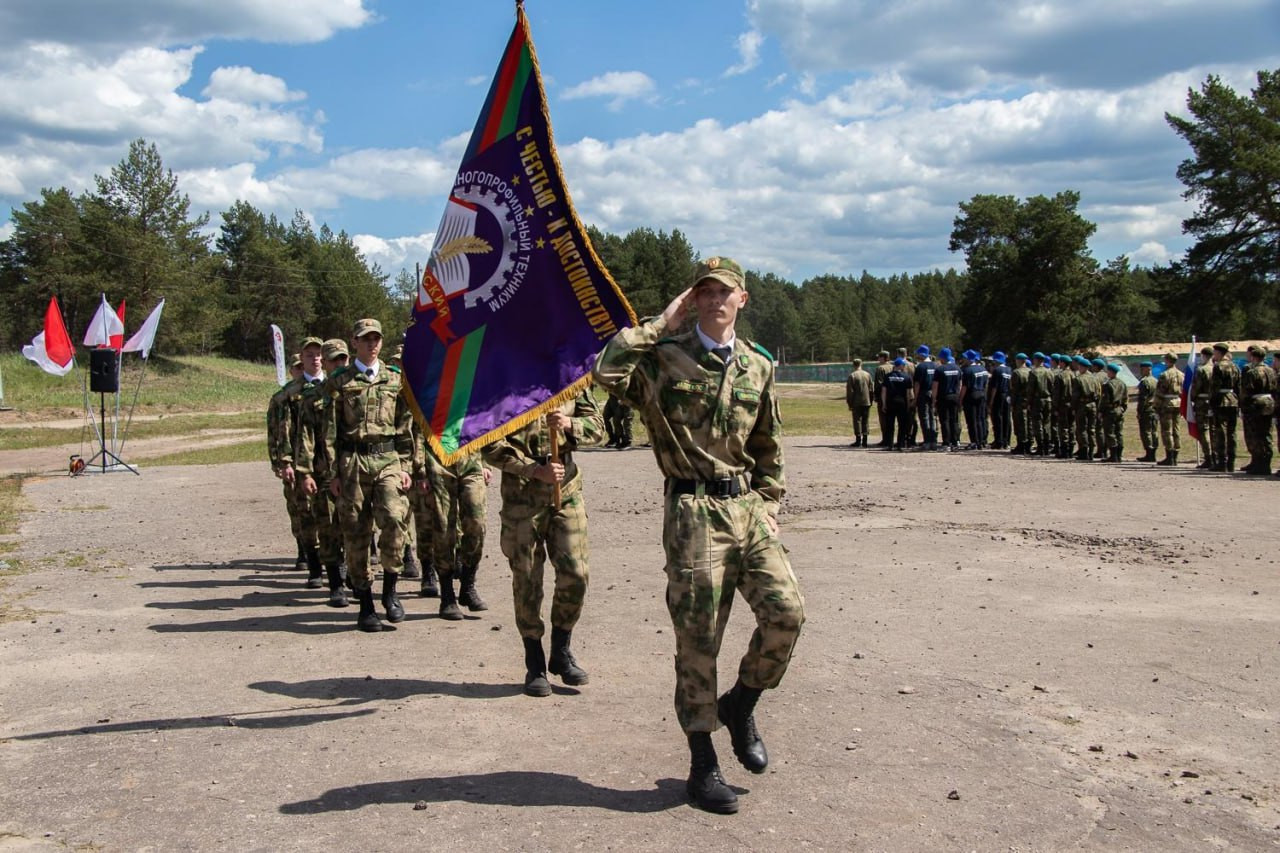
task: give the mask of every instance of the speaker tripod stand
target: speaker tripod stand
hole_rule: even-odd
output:
[[[94,426],[99,446],[97,452],[86,462],[81,470],[85,472],[107,473],[124,469],[140,476],[139,470],[121,459],[114,451],[116,447],[113,437],[111,450],[107,445],[106,412],[105,399],[106,393],[118,394],[119,382],[119,355],[114,349],[95,349],[90,352],[90,392],[99,393],[100,401],[99,420]],[[86,394],[86,413],[92,418]]]

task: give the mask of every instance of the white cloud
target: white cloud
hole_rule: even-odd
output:
[[[638,71],[629,71],[623,72],[611,71],[564,90],[562,97],[566,100],[572,100],[593,97],[605,97],[612,98],[609,105],[610,110],[620,110],[628,100],[653,101],[656,85],[648,75]]]
[[[359,234],[352,237],[353,243],[371,263],[377,263],[383,271],[393,277],[403,268],[413,272],[417,263],[425,265],[435,240],[435,232],[427,232],[418,235],[390,238],[385,238],[364,234]]]
[[[340,30],[357,28],[371,21],[372,15],[361,0],[291,0],[287,3],[252,0],[220,0],[211,3],[194,0],[113,0],[109,3],[78,0],[9,0],[0,6],[0,31],[10,43],[54,41],[78,45],[87,50],[101,49],[113,52],[126,47],[187,45],[217,38],[293,43],[322,41]]]
[[[880,0],[749,0],[748,17],[755,29],[777,38],[794,68],[816,72],[843,70],[896,70],[915,85],[925,85],[945,91],[969,92],[995,84],[1032,80],[1074,87],[1120,88],[1140,84],[1192,65],[1276,56],[1275,36],[1280,19],[1274,0],[1223,0],[1210,4],[1189,0],[1003,0],[943,0],[885,3]]]
[[[1151,266],[1157,264],[1167,264],[1180,254],[1169,250],[1165,245],[1156,241],[1147,241],[1129,254],[1130,259],[1133,263],[1143,266]]]
[[[217,99],[246,104],[283,103],[305,99],[305,93],[289,90],[284,80],[272,75],[262,74],[243,66],[219,67],[211,73],[209,85],[201,93],[211,99]]]
[[[760,64],[760,49],[764,41],[764,35],[757,30],[750,30],[739,35],[737,42],[737,47],[739,55],[739,62],[729,68],[724,72],[725,76],[733,76],[742,74],[753,69]]]

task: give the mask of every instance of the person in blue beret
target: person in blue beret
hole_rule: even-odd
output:
[[[885,379],[881,392],[881,405],[887,415],[885,436],[887,443],[884,450],[903,451],[907,445],[912,418],[913,398],[913,375],[907,372],[907,360],[903,357],[896,357],[893,362],[893,369]]]
[[[918,361],[913,370],[913,392],[915,400],[915,413],[922,442],[912,450],[932,451],[937,449],[937,424],[933,402],[933,385],[937,364],[931,357],[928,345],[921,345],[917,350]]]
[[[991,448],[995,450],[1009,450],[1012,428],[1010,389],[1012,371],[1006,363],[1006,355],[997,349],[990,357],[987,403],[990,426]]]
[[[967,363],[962,370],[961,393],[960,400],[969,439],[966,450],[984,450],[987,443],[987,394],[990,375],[981,360],[980,353],[972,348],[966,351]]]
[[[962,376],[961,369],[951,358],[952,354],[950,348],[943,348],[940,352],[940,362],[934,374],[932,396],[943,450],[950,451],[958,450],[960,393]]]

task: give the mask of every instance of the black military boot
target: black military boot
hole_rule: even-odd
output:
[[[720,697],[717,703],[717,710],[720,721],[729,729],[735,755],[745,768],[756,774],[763,773],[768,765],[767,751],[754,722],[753,710],[763,690],[745,687],[739,680],[731,690]]]
[[[460,608],[455,594],[452,574],[439,573],[439,591],[440,599],[439,616],[443,619],[451,621],[463,620],[464,616]]]
[[[336,564],[329,564],[326,568],[329,589],[330,593],[328,603],[330,607],[345,607],[350,606],[340,566]]]
[[[359,630],[367,632],[377,632],[382,630],[383,626],[374,608],[372,589],[371,586],[363,589],[357,589],[356,594],[360,608],[357,620],[357,626]]]
[[[405,620],[405,612],[401,603],[398,598],[396,590],[399,574],[394,572],[386,571],[383,575],[381,602],[386,612],[387,620],[394,624]]]
[[[522,638],[525,652],[525,659],[526,673],[524,685],[524,693],[529,696],[544,697],[551,694],[551,686],[545,675],[547,667],[545,655],[540,638],[527,638]]]
[[[690,772],[686,787],[687,794],[698,808],[718,814],[735,814],[738,810],[737,794],[725,783],[709,732],[687,732],[691,758]]]
[[[575,686],[586,685],[589,680],[588,674],[578,666],[570,648],[571,631],[553,626],[551,636],[550,656],[548,663],[548,669],[550,673],[558,675],[566,685]]]
[[[408,580],[420,579],[422,575],[419,563],[414,547],[406,543],[403,556],[403,567],[401,572],[401,576]]]
[[[1139,462],[1148,463],[1157,462],[1156,455],[1154,450],[1147,450],[1142,457],[1138,458],[1134,461]]]
[[[475,585],[478,566],[459,567],[459,590],[457,598],[458,603],[473,612],[485,611],[489,608],[479,595]]]
[[[317,548],[313,546],[305,546],[304,552],[308,573],[308,578],[305,585],[309,589],[318,589],[323,587],[323,568],[319,557]]]
[[[434,567],[429,561],[422,566],[422,576],[419,596],[426,598],[434,598],[440,596],[440,589]]]

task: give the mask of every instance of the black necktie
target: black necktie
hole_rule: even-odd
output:
[[[372,368],[367,368],[365,372],[365,375],[371,378],[373,376],[374,372]]]
[[[726,345],[713,348],[712,351],[714,353],[727,365],[730,357],[731,347]]]

